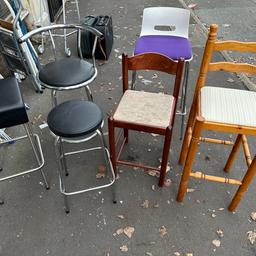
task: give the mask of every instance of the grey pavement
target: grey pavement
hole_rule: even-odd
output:
[[[40,172],[1,183],[0,196],[5,202],[0,207],[0,256],[41,256],[45,255],[58,256],[90,256],[147,255],[159,256],[180,255],[195,256],[216,255],[235,256],[239,255],[250,256],[256,255],[256,247],[247,240],[247,232],[256,230],[256,223],[250,220],[250,214],[255,210],[255,180],[252,184],[235,213],[230,213],[227,209],[237,187],[190,179],[189,186],[191,192],[187,194],[182,204],[175,201],[182,169],[178,164],[178,160],[181,144],[179,139],[180,117],[176,117],[170,156],[170,170],[167,176],[171,181],[171,186],[160,189],[157,185],[158,179],[147,174],[141,170],[120,167],[116,188],[118,203],[114,205],[111,200],[111,190],[108,189],[70,197],[71,212],[66,216],[63,206],[63,199],[59,191],[56,159],[54,153],[53,140],[47,128],[41,130],[38,126],[46,119],[51,108],[50,93],[47,89],[43,94],[36,94],[28,79],[20,85],[26,101],[31,107],[28,112],[34,128],[40,137],[46,162],[44,169],[51,186],[50,190],[43,189]],[[108,62],[102,65],[98,63],[99,74],[91,86],[96,103],[103,109],[105,121],[110,112],[114,110],[122,94],[120,56],[122,52],[132,53],[135,40],[139,34],[143,8],[151,6],[164,6],[183,7],[178,1],[154,0],[140,1],[136,0],[130,1],[119,0],[97,1],[80,1],[81,16],[90,15],[108,14],[113,16],[115,41],[111,57]],[[131,133],[130,140],[123,157],[158,165],[162,147],[163,138],[140,133]],[[102,182],[95,179],[97,168],[104,161],[99,154],[90,154],[72,158],[68,162],[70,176],[66,179],[74,186],[81,187],[84,183],[89,185]],[[224,176],[223,169],[230,150],[229,146],[201,144],[193,169]],[[2,176],[10,169],[18,169],[32,165],[33,158],[27,144],[16,143],[1,149],[1,163],[3,167]],[[197,77],[205,41],[205,37],[199,25],[191,18],[190,36],[193,48],[194,58],[191,63],[189,83],[188,106],[190,106]],[[138,78],[138,85],[141,89],[154,91],[159,90],[164,92],[168,90],[168,76],[145,71],[139,74],[153,83],[145,86]],[[222,75],[211,74],[206,82],[210,85],[245,89],[244,84],[233,74],[220,73]],[[247,167],[241,151],[229,177],[241,178]],[[81,90],[59,94],[59,101],[82,97]],[[115,235],[117,229],[133,226],[135,230],[132,237],[128,238],[123,234]],[[15,127],[7,130],[8,134],[12,136],[23,133],[21,129]],[[75,22],[74,7],[70,1],[69,12],[71,19]],[[228,134],[216,134],[212,132],[208,134],[215,137],[233,138]],[[206,11],[203,15],[210,21],[214,13]],[[220,247],[213,246],[212,240],[220,240]],[[162,237],[159,231],[163,226],[167,233]],[[216,232],[220,229],[225,235],[220,239]],[[50,57],[47,51],[42,57],[46,62]],[[146,199],[149,203],[148,209],[141,206]],[[74,40],[70,40],[72,51],[75,55]],[[128,252],[122,252],[119,248],[126,245]],[[222,54],[216,54],[215,58],[222,59]],[[92,141],[88,145],[96,145],[97,141]],[[254,148],[253,139],[249,147]],[[215,1],[220,4],[226,1]],[[103,132],[107,131],[106,124]]]
[[[197,22],[201,27],[206,34],[210,24],[214,23],[219,25],[218,35],[218,39],[223,40],[238,40],[247,42],[256,40],[255,32],[256,32],[256,0],[246,0],[242,1],[236,0],[229,0],[221,1],[223,0],[211,1],[197,0],[193,1],[189,0],[179,0],[183,7],[187,8],[191,7],[193,16]],[[238,62],[241,61],[251,63],[255,63],[256,59],[256,54],[249,53],[245,53],[239,56],[236,52],[223,52],[223,57],[228,60],[234,60]],[[244,74],[238,74],[238,77],[243,80],[248,89],[256,91],[256,80],[255,76],[248,75]]]

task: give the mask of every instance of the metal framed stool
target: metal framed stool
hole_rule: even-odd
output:
[[[184,120],[186,113],[186,102],[189,71],[189,66],[190,62],[193,58],[192,47],[189,38],[189,27],[190,11],[182,8],[166,7],[150,7],[144,9],[142,22],[141,33],[135,44],[134,51],[134,55],[146,53],[158,53],[166,56],[176,61],[176,62],[182,57],[185,61],[183,80],[179,110],[177,114],[182,116],[180,135],[181,140],[183,136]],[[132,83],[132,90],[135,86],[136,72],[133,72]]]
[[[44,173],[42,169],[45,163],[39,138],[38,134],[33,134],[30,126],[29,121],[24,103],[20,92],[18,83],[16,79],[12,77],[10,78],[0,80],[0,129],[14,126],[23,124],[26,132],[26,135],[2,141],[0,144],[1,145],[18,141],[18,140],[29,139],[34,155],[38,165],[37,167],[28,170],[16,172],[17,173],[0,178],[0,182],[13,178],[37,171],[40,171],[42,175],[46,189],[50,189],[48,184]]]
[[[70,100],[72,101],[67,101],[58,105],[49,113],[47,121],[50,130],[55,137],[55,149],[58,162],[60,187],[60,191],[64,197],[65,210],[68,214],[70,210],[68,203],[67,196],[74,195],[91,191],[108,187],[115,183],[115,175],[110,158],[109,152],[106,145],[102,131],[103,121],[102,113],[99,107],[93,102],[81,100]],[[111,178],[109,182],[103,185],[83,189],[74,191],[66,191],[65,178],[68,174],[66,162],[66,156],[95,150],[103,150],[105,162],[108,171],[111,175]],[[63,146],[63,142],[70,143],[79,143],[88,141],[97,136],[99,136],[101,145],[96,147],[78,150],[79,151],[64,152]],[[115,204],[115,194],[113,188],[113,201]]]
[[[85,27],[79,25],[67,24],[57,24],[39,28],[31,31],[17,40],[21,44],[28,41],[32,37],[38,34],[45,32],[49,34],[54,60],[46,64],[41,63],[41,67],[37,75],[37,79],[43,88],[47,88],[52,90],[51,94],[53,106],[57,106],[57,92],[64,91],[74,90],[84,88],[87,96],[88,100],[93,101],[93,96],[89,85],[94,81],[97,76],[98,72],[96,65],[95,55],[95,51],[97,43],[102,37],[102,33],[95,29],[89,26]],[[64,30],[69,30],[71,29],[76,31],[77,35],[77,48],[79,57],[75,57],[57,58],[57,48],[53,36],[53,32],[57,30]],[[88,31],[92,33],[93,39],[92,56],[91,61],[88,61],[83,58],[81,50],[81,31]]]

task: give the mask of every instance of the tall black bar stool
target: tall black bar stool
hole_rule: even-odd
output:
[[[55,148],[58,164],[59,171],[60,191],[63,194],[66,214],[70,212],[67,197],[73,195],[87,192],[108,187],[114,184],[115,180],[115,175],[110,158],[109,152],[106,145],[102,131],[103,123],[103,118],[101,109],[93,102],[81,100],[70,100],[62,103],[53,108],[49,114],[47,120],[49,128],[55,139]],[[106,167],[107,171],[110,173],[111,177],[109,182],[103,185],[86,188],[81,190],[71,191],[66,190],[65,182],[68,172],[66,162],[66,156],[86,152],[93,151],[95,150],[103,150]],[[63,146],[63,142],[70,143],[80,143],[88,141],[97,136],[100,138],[100,146],[69,152],[64,152]],[[112,187],[113,201],[115,204],[115,191]]]
[[[0,146],[9,143],[10,144],[19,140],[28,139],[30,143],[36,160],[38,165],[34,168],[23,171],[16,172],[15,174],[10,175],[0,178],[0,182],[33,172],[40,171],[42,175],[46,189],[49,189],[49,186],[42,168],[45,162],[38,134],[33,134],[29,122],[26,110],[17,80],[13,77],[5,79],[0,79],[0,129],[19,125],[23,124],[26,134],[26,135],[10,139],[10,140],[1,141]]]

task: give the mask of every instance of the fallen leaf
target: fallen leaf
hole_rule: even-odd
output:
[[[221,241],[216,239],[212,241],[212,244],[216,247],[220,247],[221,242],[219,242]]]
[[[220,229],[219,228],[216,232],[219,238],[222,238],[224,235],[223,231]]]
[[[120,250],[123,252],[127,252],[128,250],[128,246],[126,245],[124,245],[120,247]]]
[[[186,253],[186,256],[193,256],[193,253]]]
[[[96,179],[100,179],[105,177],[105,173],[97,173],[96,175]]]
[[[208,161],[210,160],[210,158],[207,154],[207,156],[205,156],[205,160]]]
[[[143,79],[141,81],[144,85],[148,85],[152,83],[152,81],[151,80]]]
[[[118,231],[117,229],[115,233],[118,235],[122,234],[124,231],[124,229],[123,228],[119,228]]]
[[[126,227],[126,229],[125,227],[123,231],[125,235],[129,238],[131,238],[135,230],[135,228],[133,227]]]
[[[117,215],[117,217],[121,219],[125,219],[126,218],[122,215]]]
[[[147,175],[153,176],[157,176],[157,171],[153,170],[151,170],[147,172],[149,174]]]
[[[222,24],[222,26],[226,28],[231,26],[231,24]]]
[[[222,211],[226,208],[220,208],[217,210]]]
[[[159,229],[159,233],[162,238],[167,234],[167,230],[166,230],[165,226],[161,226]]]
[[[195,189],[191,188],[187,188],[187,193],[191,193],[195,191]]]
[[[141,204],[142,207],[146,209],[147,208],[149,207],[149,202],[150,201],[146,200]]]
[[[256,221],[256,212],[252,212],[250,215],[251,219],[254,221]]]
[[[156,190],[155,185],[152,185],[151,188],[154,192]]]
[[[233,83],[235,81],[231,78],[229,78],[228,77],[227,82]]]
[[[152,77],[152,79],[154,79],[158,78],[158,75],[156,74],[155,73]]]
[[[256,230],[252,231],[248,231],[247,233],[247,237],[251,244],[255,244],[254,243],[256,239]]]
[[[178,252],[174,252],[174,254],[175,256],[179,256],[182,255]]]
[[[211,216],[213,218],[217,217],[216,216],[216,214],[212,213]]]
[[[198,5],[194,3],[192,3],[188,5],[188,8],[193,9]]]
[[[149,252],[146,252],[146,255],[149,256],[153,256],[153,254]]]
[[[172,167],[169,165],[169,162],[166,169],[166,173],[170,171]]]
[[[155,204],[154,204],[153,208],[159,208],[159,204],[157,203]]]
[[[166,179],[168,180],[165,180],[164,184],[166,187],[170,187],[171,183],[171,179]]]

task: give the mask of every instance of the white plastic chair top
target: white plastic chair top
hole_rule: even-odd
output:
[[[148,7],[150,8],[145,8],[143,12],[142,25],[140,36],[153,35],[161,35],[178,36],[188,38],[190,11],[182,8],[164,7]]]

